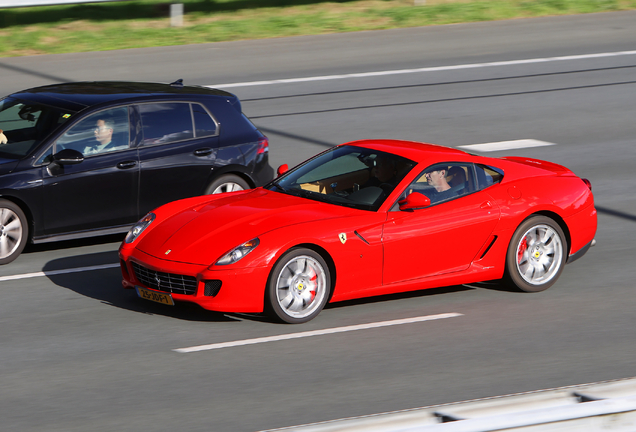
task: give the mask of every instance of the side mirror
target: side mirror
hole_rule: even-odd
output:
[[[64,149],[57,153],[52,155],[52,163],[56,163],[58,165],[72,165],[81,163],[85,159],[82,153],[76,150],[72,149]]]
[[[279,166],[277,170],[277,175],[280,176],[285,173],[289,170],[288,164],[283,164]]]
[[[428,197],[418,192],[413,192],[407,196],[404,200],[401,200],[398,202],[400,211],[411,211],[415,209],[422,208],[430,206],[431,202]]]

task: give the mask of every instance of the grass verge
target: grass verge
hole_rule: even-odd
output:
[[[545,16],[628,10],[636,9],[636,0],[429,0],[417,5],[415,0],[177,0],[185,5],[184,26],[170,27],[169,4],[150,0],[133,1],[25,8],[0,9],[0,56],[10,56],[93,51],[225,41],[385,29]]]

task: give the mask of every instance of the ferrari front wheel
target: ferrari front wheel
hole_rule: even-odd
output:
[[[273,268],[269,278],[266,296],[268,311],[273,318],[290,324],[303,323],[309,321],[318,315],[325,305],[329,297],[331,282],[329,269],[325,261],[319,254],[312,250],[304,248],[294,248],[285,253]]]
[[[508,284],[526,292],[539,292],[547,289],[554,284],[562,272],[566,259],[566,240],[562,229],[553,219],[543,216],[533,216],[525,221],[518,227],[513,236],[507,251],[505,279]]]

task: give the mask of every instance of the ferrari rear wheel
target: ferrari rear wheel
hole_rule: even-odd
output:
[[[208,187],[205,194],[215,194],[238,191],[242,190],[249,189],[247,182],[238,176],[230,174],[224,175],[213,181]]]
[[[331,282],[329,269],[325,261],[319,254],[312,250],[304,248],[294,248],[285,253],[273,268],[269,278],[266,296],[267,303],[270,315],[275,319],[291,324],[308,322],[318,315],[325,305],[329,296]]]
[[[0,265],[9,263],[13,261],[18,257],[25,247],[28,236],[28,227],[27,220],[23,211],[14,203],[8,200],[0,199]]]
[[[515,232],[509,245],[506,260],[506,282],[510,285],[526,292],[539,292],[547,289],[554,284],[562,272],[566,259],[567,243],[562,229],[553,219],[543,216],[533,216],[522,223]]]

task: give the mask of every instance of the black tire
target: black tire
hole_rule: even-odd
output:
[[[0,265],[6,264],[15,260],[22,252],[26,244],[28,237],[28,223],[25,214],[18,205],[8,200],[0,199]]]
[[[562,229],[553,219],[545,216],[532,216],[524,221],[517,229],[512,238],[507,251],[504,281],[507,285],[525,292],[539,292],[547,289],[554,284],[562,272],[567,256],[567,241]]]
[[[330,271],[328,266],[320,254],[312,250],[304,248],[292,248],[281,257],[271,271],[266,289],[265,299],[267,313],[274,319],[286,323],[295,324],[307,322],[316,317],[324,307],[330,295],[331,287]]]
[[[227,174],[228,175],[223,175],[216,179],[210,184],[206,190],[205,194],[215,194],[249,189],[250,187],[246,181],[237,175]]]

